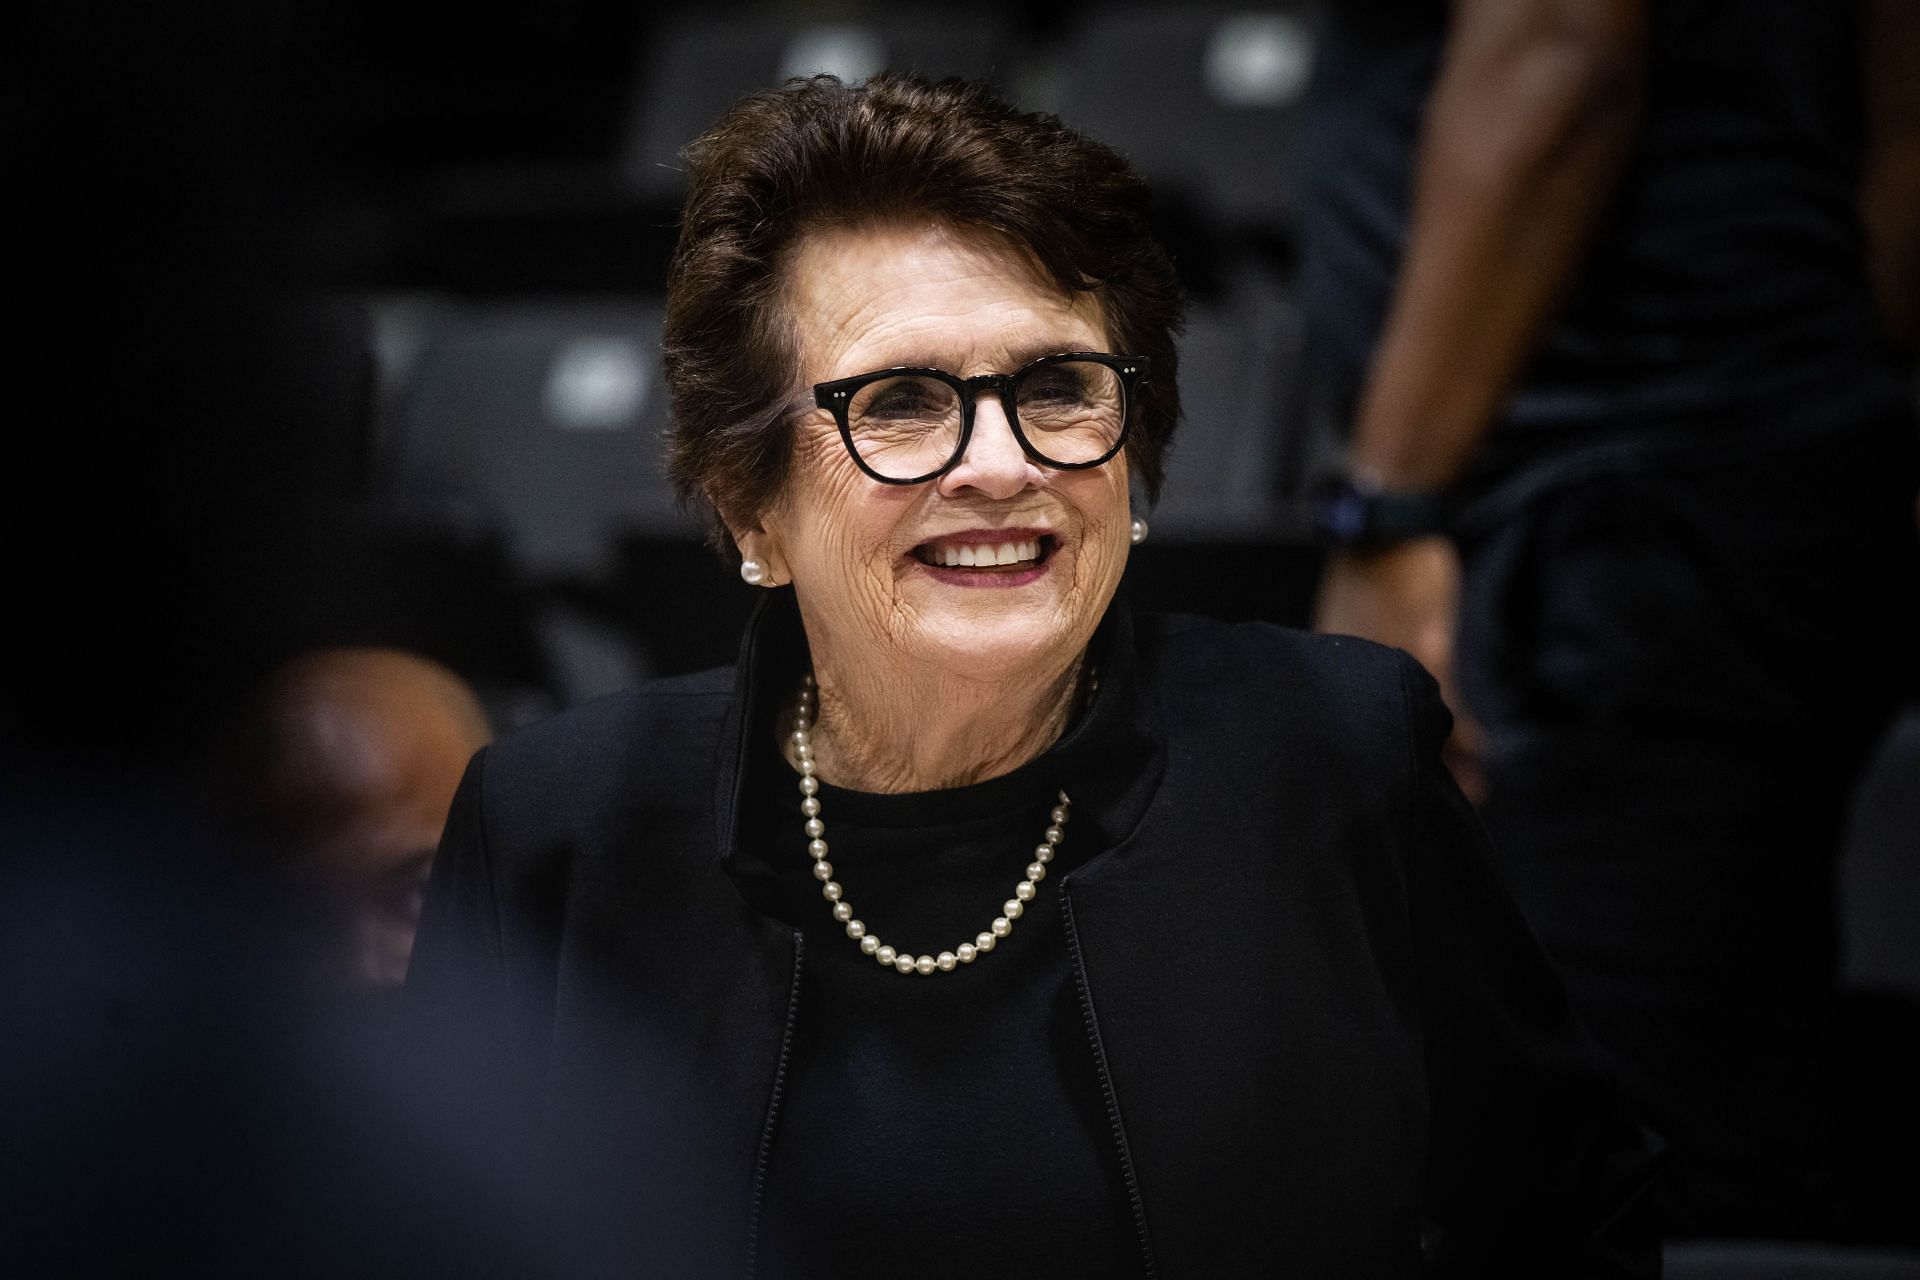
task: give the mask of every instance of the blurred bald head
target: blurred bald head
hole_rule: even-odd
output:
[[[473,691],[453,672],[424,658],[397,650],[348,648],[316,651],[291,662],[270,678],[259,703],[254,733],[247,735],[259,756],[249,764],[254,783],[250,805],[272,843],[285,851],[301,873],[329,897],[342,931],[337,954],[328,959],[349,986],[386,987],[404,980],[428,870],[455,790],[470,756],[491,737],[484,713]]]

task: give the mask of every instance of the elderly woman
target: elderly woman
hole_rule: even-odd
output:
[[[1146,534],[1130,495],[1155,492],[1176,418],[1176,281],[1146,228],[1147,193],[1114,152],[964,84],[886,76],[853,88],[825,78],[745,99],[696,145],[666,324],[676,475],[761,603],[733,670],[653,683],[504,740],[470,765],[434,874],[412,985],[482,1046],[463,1069],[491,1071],[489,1126],[523,1144],[565,1237],[592,1269],[682,1275],[1193,1275],[1636,1274],[1649,1255],[1633,1229],[1646,1154],[1572,1025],[1561,991],[1491,872],[1480,828],[1438,761],[1449,720],[1429,678],[1397,651],[1274,628],[1131,616],[1121,589],[1130,546]]]

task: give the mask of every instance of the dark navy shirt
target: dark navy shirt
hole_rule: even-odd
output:
[[[1571,292],[1502,415],[1480,465],[1493,473],[1607,437],[1714,442],[1775,431],[1785,436],[1898,411],[1909,391],[1875,320],[1855,202],[1861,141],[1860,22],[1855,5],[1794,0],[1664,0],[1651,7],[1646,99],[1640,131]],[[1325,404],[1339,421],[1349,423],[1401,263],[1418,132],[1441,57],[1448,8],[1399,0],[1345,0],[1329,9],[1306,125],[1302,289]]]

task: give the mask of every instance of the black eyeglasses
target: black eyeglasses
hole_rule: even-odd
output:
[[[964,379],[937,369],[909,367],[887,369],[815,384],[815,403],[834,414],[844,444],[863,473],[884,484],[915,484],[933,480],[955,466],[965,454],[973,428],[977,395],[983,390],[999,393],[1015,437],[1026,455],[1041,465],[1060,470],[1088,469],[1108,461],[1126,443],[1134,390],[1149,378],[1149,362],[1142,358],[1101,353],[1074,352],[1041,357],[1011,374],[986,374]]]

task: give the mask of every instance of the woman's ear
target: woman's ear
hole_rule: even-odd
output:
[[[763,523],[739,524],[727,519],[727,528],[742,558],[741,577],[751,585],[770,587],[782,585],[789,579],[778,551],[778,539]]]

